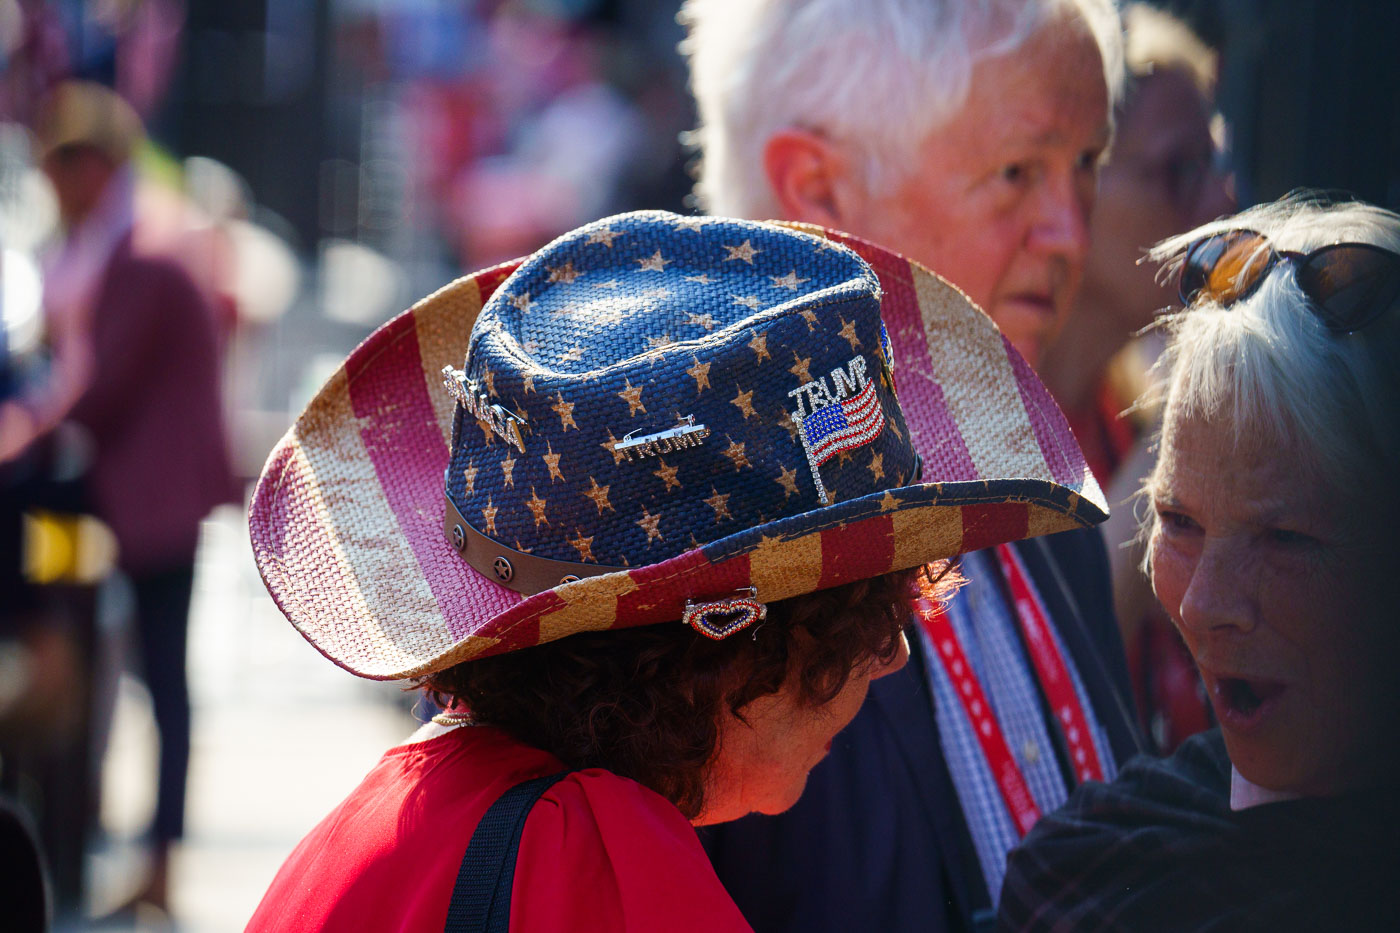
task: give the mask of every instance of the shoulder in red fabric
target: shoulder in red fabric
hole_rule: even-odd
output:
[[[477,823],[500,794],[518,782],[564,770],[556,759],[490,728],[459,728],[444,736],[390,749],[359,786],[299,844],[277,875],[247,927],[249,933],[301,931],[441,931],[461,859]],[[597,769],[571,775],[542,796],[527,821],[516,872],[511,927],[512,931],[577,930],[749,930],[719,884],[688,822],[667,800],[631,781]]]

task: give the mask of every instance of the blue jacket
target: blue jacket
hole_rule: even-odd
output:
[[[838,736],[827,759],[811,773],[804,796],[789,812],[776,816],[755,815],[701,832],[719,877],[757,933],[841,931],[952,931],[991,928],[994,893],[987,891],[943,757],[921,651],[914,651],[905,669],[873,682],[867,701],[853,722]],[[1141,750],[1125,658],[1112,607],[1106,552],[1098,530],[1086,529],[1015,544],[1076,666],[1119,765]]]

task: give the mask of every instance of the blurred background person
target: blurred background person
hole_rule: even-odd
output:
[[[1220,727],[1188,740],[1172,758],[1134,762],[1113,784],[1085,786],[1012,852],[1000,917],[1008,929],[1395,929],[1400,917],[1392,854],[1400,819],[1400,685],[1393,668],[1400,653],[1394,535],[1400,516],[1400,421],[1400,216],[1368,205],[1294,198],[1256,208],[1168,241],[1152,255],[1181,263],[1182,312],[1169,321],[1171,340],[1160,366],[1166,409],[1159,459],[1146,487],[1151,581],[1199,667]]]
[[[1222,130],[1213,106],[1218,57],[1181,20],[1143,2],[1124,8],[1126,80],[1110,156],[1101,173],[1090,226],[1091,238],[1080,295],[1061,330],[1047,346],[1038,368],[1069,421],[1090,465],[1114,507],[1124,502],[1152,466],[1149,445],[1156,414],[1130,407],[1146,386],[1146,371],[1159,344],[1154,335],[1134,340],[1174,298],[1173,282],[1160,281],[1155,264],[1142,262],[1151,245],[1230,212],[1234,207],[1230,179],[1223,169]],[[1140,552],[1128,546],[1136,534],[1131,507],[1118,507],[1104,530],[1114,577],[1115,603],[1143,725],[1159,750],[1170,751],[1185,737],[1210,726],[1208,707],[1186,649],[1154,600],[1140,566]]]
[[[146,252],[135,223],[133,153],[143,134],[135,112],[113,91],[93,83],[71,82],[57,86],[39,109],[35,132],[44,171],[53,186],[64,236],[45,265],[44,318],[53,360],[47,377],[0,407],[0,462],[11,459],[63,421],[81,425],[91,443],[91,464],[84,479],[92,507],[116,536],[120,566],[131,582],[141,674],[148,687],[160,740],[159,789],[152,833],[154,858],[150,878],[136,898],[164,909],[167,903],[170,848],[183,834],[190,737],[190,709],[185,669],[187,620],[200,522],[215,505],[238,498],[230,470],[220,395],[221,362],[214,315],[203,294],[176,260]]]
[[[701,152],[697,197],[710,212],[820,223],[895,250],[947,277],[988,314],[1014,348],[1004,362],[1014,368],[1036,365],[1075,300],[1089,247],[1088,228],[1098,168],[1111,140],[1110,105],[1121,79],[1121,35],[1116,9],[1102,2],[901,2],[695,0],[683,6]],[[721,879],[757,930],[964,929],[989,918],[1008,851],[1039,814],[1055,808],[1083,780],[1108,779],[1140,747],[1123,649],[1113,613],[1102,537],[1086,529],[962,557],[966,586],[938,619],[911,619],[912,663],[873,687],[870,699],[813,775],[808,795],[781,817],[756,816],[707,832],[707,846]],[[948,403],[919,372],[940,360],[939,335],[927,330],[906,277],[877,265],[887,292],[903,295],[886,318],[906,404],[941,412]],[[960,457],[930,441],[925,458]]]

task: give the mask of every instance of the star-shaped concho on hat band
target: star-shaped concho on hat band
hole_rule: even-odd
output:
[[[491,298],[475,322],[464,368],[445,370],[445,382],[458,404],[447,484],[447,537],[477,571],[519,592],[538,592],[586,576],[655,563],[735,532],[912,481],[917,464],[894,396],[875,276],[853,252],[802,232],[758,223],[644,213],[612,218],[560,238],[522,264]]]

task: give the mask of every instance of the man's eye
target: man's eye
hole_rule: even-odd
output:
[[[1076,161],[1076,170],[1083,172],[1097,172],[1104,162],[1105,150],[1093,149],[1084,151]]]
[[[1018,184],[1025,180],[1029,174],[1029,170],[1025,163],[1011,163],[1002,168],[1000,174],[1002,180],[1008,183],[1014,184]]]

